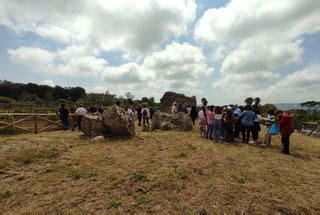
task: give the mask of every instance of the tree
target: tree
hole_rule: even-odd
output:
[[[201,102],[203,105],[204,106],[206,107],[208,103],[209,102],[205,99],[207,98],[203,98],[202,97]]]
[[[44,99],[47,104],[53,102],[54,100],[54,98],[51,92],[49,91],[47,91],[45,95],[45,98]]]
[[[308,101],[300,104],[302,105],[300,106],[306,106],[308,109],[309,120],[310,120],[310,116],[311,116],[310,112],[313,107],[313,121],[316,121],[316,114],[317,110],[320,106],[320,102],[316,101]]]
[[[267,115],[267,112],[272,109],[276,110],[277,109],[275,105],[273,104],[267,104],[269,103],[265,104],[260,107],[260,110],[261,114]]]
[[[129,99],[133,100],[134,99],[134,95],[130,92],[126,92],[125,95],[126,99],[128,99],[129,101]]]
[[[148,103],[149,101],[150,100],[146,97],[142,97],[141,101],[145,103]]]
[[[258,97],[254,98],[253,100],[256,106],[260,106],[259,105],[261,101],[262,100]]]
[[[23,91],[20,96],[20,99],[25,102],[30,101],[32,101],[31,94],[26,91]]]
[[[84,88],[80,87],[71,87],[70,89],[69,87],[69,92],[70,98],[72,101],[76,101],[82,98],[86,93]]]
[[[249,98],[246,98],[244,102],[247,104],[245,105],[250,105],[251,106],[254,100],[252,97],[247,97]]]

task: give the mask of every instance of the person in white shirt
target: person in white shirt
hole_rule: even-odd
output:
[[[257,107],[254,109],[255,117],[254,122],[254,126],[252,132],[252,138],[254,143],[258,145],[259,133],[261,130],[260,123],[262,119],[262,117],[261,117],[259,109]]]
[[[177,103],[175,102],[174,101],[171,111],[172,114],[176,114],[177,112]]]
[[[146,122],[149,127],[149,122],[150,112],[146,105],[143,105],[143,107],[141,111],[141,112],[143,119],[143,127],[145,127],[145,124]]]
[[[134,110],[132,106],[130,105],[127,110],[127,113],[129,117],[130,123],[132,128],[135,128],[134,123]]]
[[[84,105],[79,105],[81,106],[77,108],[75,113],[77,117],[77,120],[79,131],[81,131],[81,124],[83,116],[87,114],[87,110],[82,106]]]

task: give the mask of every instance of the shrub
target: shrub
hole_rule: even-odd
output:
[[[3,103],[10,104],[15,102],[16,101],[7,97],[0,96],[0,103]]]
[[[12,196],[12,192],[9,190],[5,190],[0,193],[0,197],[3,199],[7,199],[11,197]]]
[[[142,195],[140,196],[136,199],[136,200],[138,204],[143,204],[147,203],[151,201],[151,197],[148,195]]]
[[[185,180],[188,179],[188,172],[184,170],[175,170],[174,172],[174,176],[179,179]]]
[[[136,181],[142,181],[143,182],[148,180],[148,179],[146,175],[143,171],[138,171],[140,172],[135,172],[133,175],[133,179]]]
[[[122,201],[120,199],[116,198],[111,198],[109,201],[109,208],[116,208],[121,206],[122,205]]]
[[[77,170],[73,170],[70,172],[70,176],[73,180],[77,180],[81,178],[81,173]]]

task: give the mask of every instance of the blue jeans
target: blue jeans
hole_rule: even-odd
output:
[[[69,124],[68,119],[61,119],[63,125],[63,129],[66,131],[67,130],[69,130]]]
[[[219,141],[220,140],[221,128],[222,124],[221,120],[216,120],[215,118],[213,125],[213,133],[214,139],[215,141]]]
[[[208,138],[212,139],[213,125],[213,124],[207,126],[206,138]]]

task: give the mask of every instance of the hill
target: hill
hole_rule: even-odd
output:
[[[113,214],[134,213],[143,214],[147,213],[168,214],[198,214],[202,212],[213,214],[320,214],[320,208],[320,154],[320,139],[294,134],[292,138],[292,155],[287,156],[280,153],[279,137],[275,137],[273,147],[265,148],[252,145],[216,143],[199,137],[197,129],[192,132],[138,132],[136,137],[129,139],[111,139],[104,141],[95,141],[85,138],[78,132],[49,132],[36,135],[28,134],[0,137],[0,207],[3,214],[36,213],[62,213],[85,214],[90,213]]]
[[[275,105],[278,109],[283,110],[295,110],[297,109],[308,110],[308,108],[304,106],[301,106],[300,103],[276,103]]]

